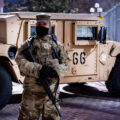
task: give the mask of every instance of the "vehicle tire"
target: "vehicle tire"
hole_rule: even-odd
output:
[[[116,97],[120,97],[120,65],[117,65],[113,67],[110,74],[108,80],[104,83],[106,83],[106,86],[108,90],[112,95]]]
[[[11,97],[12,93],[12,80],[10,75],[6,69],[4,67],[0,66],[0,109],[2,109],[9,101]]]

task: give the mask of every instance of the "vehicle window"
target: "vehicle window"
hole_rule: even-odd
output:
[[[36,26],[31,26],[31,34],[29,35],[33,36],[36,35]]]
[[[97,38],[96,39],[97,35],[97,27],[93,27],[83,26],[77,26],[77,40],[96,40]]]
[[[32,36],[36,35],[36,26],[31,26],[31,34],[30,35]],[[51,34],[55,34],[55,26],[52,26],[51,29]]]

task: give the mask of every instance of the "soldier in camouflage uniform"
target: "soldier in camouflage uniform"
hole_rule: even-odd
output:
[[[36,27],[36,31],[37,35],[32,40],[30,48],[32,52],[36,62],[32,62],[28,61],[21,51],[26,48],[28,44],[30,41],[29,40],[25,41],[18,51],[16,58],[16,61],[18,64],[21,74],[25,76],[24,85],[23,83],[24,88],[20,110],[18,120],[37,120],[41,117],[39,116],[42,115],[42,120],[60,120],[60,118],[54,106],[48,96],[42,85],[38,85],[36,81],[37,81],[38,78],[45,75],[46,76],[48,76],[52,71],[49,67],[54,69],[57,73],[59,77],[59,78],[63,76],[64,76],[68,69],[68,62],[69,60],[68,55],[66,51],[62,45],[57,41],[57,43],[54,41],[49,33],[50,25],[50,15],[45,14],[41,14],[36,16],[37,20]],[[56,78],[57,79],[59,79],[55,76],[53,76],[49,82],[49,85],[54,95],[55,95]],[[60,60],[53,58],[52,53],[52,47],[54,47],[60,54]],[[59,88],[58,87],[56,98],[57,96],[57,100],[59,96]],[[60,109],[59,103],[56,99],[56,104],[59,109]]]

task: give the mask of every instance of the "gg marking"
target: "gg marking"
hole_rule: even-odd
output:
[[[78,52],[74,52],[73,55],[73,64],[76,65],[79,63],[81,64],[85,64],[86,61],[85,56],[86,55],[85,52],[80,52],[80,55]]]

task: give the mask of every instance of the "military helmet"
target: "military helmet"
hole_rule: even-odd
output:
[[[43,22],[49,24],[50,23],[50,19],[51,15],[47,13],[41,13],[37,15],[36,14],[36,18],[37,22]]]

